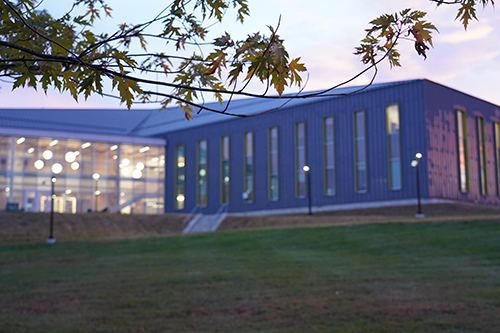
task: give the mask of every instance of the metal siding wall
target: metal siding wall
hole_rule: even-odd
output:
[[[429,143],[428,149],[429,187],[429,193],[430,197],[456,200],[487,204],[500,204],[496,189],[496,182],[493,122],[500,120],[500,111],[497,106],[432,82],[425,82],[426,110],[426,125]],[[466,115],[468,160],[470,189],[469,193],[463,193],[459,190],[458,179],[458,167],[456,121],[456,109],[465,111]],[[480,192],[477,132],[476,115],[483,116],[485,125],[485,139],[487,164],[488,190],[488,195],[481,195]]]
[[[416,152],[424,153],[424,162],[427,158],[425,150],[426,145],[423,88],[424,80],[411,83],[362,93],[346,97],[289,108],[246,119],[232,118],[225,122],[173,133],[167,136],[169,147],[167,166],[167,210],[172,212],[172,179],[173,147],[180,142],[186,145],[186,203],[184,212],[189,212],[196,203],[196,142],[202,139],[209,139],[209,207],[203,211],[206,213],[215,212],[220,205],[220,138],[224,135],[230,135],[230,167],[231,185],[230,212],[243,212],[245,208],[241,195],[243,191],[243,132],[254,131],[254,174],[255,200],[247,205],[248,211],[307,207],[307,198],[295,198],[295,165],[294,128],[296,122],[304,121],[306,128],[306,162],[311,167],[312,202],[314,206],[380,201],[410,199],[416,199],[415,170],[409,165]],[[389,190],[388,185],[387,135],[386,128],[386,106],[395,103],[399,104],[401,131],[402,190]],[[353,126],[353,111],[365,110],[366,116],[368,191],[362,194],[355,193],[354,171]],[[322,123],[324,116],[334,116],[335,120],[336,196],[324,196],[323,147],[323,136]],[[279,127],[279,201],[268,201],[268,129],[274,126]],[[428,190],[425,181],[426,163],[421,163],[422,197],[428,197]]]

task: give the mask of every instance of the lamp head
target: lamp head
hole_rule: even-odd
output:
[[[311,170],[310,169],[309,166],[305,165],[304,167],[303,165],[303,171],[307,172]]]

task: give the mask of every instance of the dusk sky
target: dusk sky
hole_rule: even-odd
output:
[[[427,0],[368,0],[346,1],[316,0],[306,3],[302,0],[250,0],[251,15],[243,25],[234,22],[234,15],[229,14],[223,25],[213,28],[213,37],[227,31],[236,38],[243,38],[249,33],[257,31],[267,32],[266,25],[276,26],[281,13],[279,35],[284,39],[291,58],[301,56],[309,71],[308,91],[322,89],[335,85],[357,74],[363,67],[357,56],[353,55],[353,51],[365,34],[364,29],[368,27],[368,22],[383,13],[390,13],[407,8],[421,9],[429,13],[428,20],[435,24],[441,32],[434,37],[434,48],[428,51],[427,61],[417,55],[411,42],[403,42],[400,46],[402,68],[390,69],[388,65],[381,66],[376,82],[382,82],[421,78],[426,78],[493,103],[500,105],[500,45],[498,37],[500,30],[500,13],[491,6],[477,9],[479,21],[473,21],[466,32],[455,18],[457,6],[442,6],[437,8]],[[82,98],[78,104],[68,95],[49,90],[48,97],[41,91],[35,92],[31,89],[19,89],[11,93],[10,85],[0,84],[0,107],[31,108],[122,108],[117,100],[95,96],[85,102]],[[107,1],[113,9],[113,18],[99,23],[99,29],[114,29],[120,22],[137,23],[150,19],[169,2],[158,0],[145,0],[139,12],[136,1],[125,0]],[[61,0],[46,0],[44,4],[56,17],[62,9]],[[357,80],[354,84],[363,84],[369,81],[369,74]],[[135,107],[153,107],[139,104]]]

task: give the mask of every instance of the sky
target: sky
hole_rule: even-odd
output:
[[[428,12],[427,20],[436,25],[441,33],[434,35],[434,48],[428,51],[426,60],[416,54],[412,41],[403,42],[400,46],[402,67],[390,69],[388,65],[381,66],[375,82],[386,82],[411,79],[425,78],[469,94],[500,106],[500,41],[497,36],[500,31],[500,12],[493,7],[479,8],[477,14],[480,21],[472,21],[466,32],[458,21],[454,21],[457,9],[454,5],[438,7],[426,0],[361,0],[351,1],[327,0],[249,0],[251,15],[243,25],[235,22],[235,16],[230,14],[224,23],[213,27],[212,32],[214,37],[227,31],[235,38],[244,38],[247,34],[258,31],[267,32],[267,24],[276,27],[280,19],[279,35],[283,39],[291,58],[300,57],[308,69],[308,81],[305,91],[329,88],[354,76],[365,67],[353,53],[354,49],[365,35],[364,29],[368,28],[368,22],[384,13],[392,13],[408,8],[418,9]],[[41,91],[37,92],[30,88],[11,90],[11,86],[0,83],[0,108],[125,108],[118,100],[96,96],[76,102],[67,94],[51,91],[46,95]],[[137,2],[130,0],[107,0],[113,10],[113,19],[107,19],[98,23],[96,29],[113,30],[120,22],[137,23],[152,19],[169,1],[163,0],[143,0],[141,8],[137,8]],[[73,1],[45,0],[44,4],[50,13],[56,16],[66,9],[62,5]],[[363,75],[352,84],[363,84],[369,82],[371,75]],[[136,108],[150,108],[154,106],[138,104]],[[262,88],[254,85],[251,89],[258,91]]]

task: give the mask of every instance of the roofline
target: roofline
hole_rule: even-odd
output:
[[[31,137],[45,137],[61,139],[72,139],[90,141],[116,142],[120,143],[139,144],[146,144],[166,146],[167,144],[166,139],[154,137],[145,137],[129,136],[115,135],[97,134],[61,131],[43,130],[37,130],[22,128],[12,128],[0,127],[0,135],[22,136]]]

